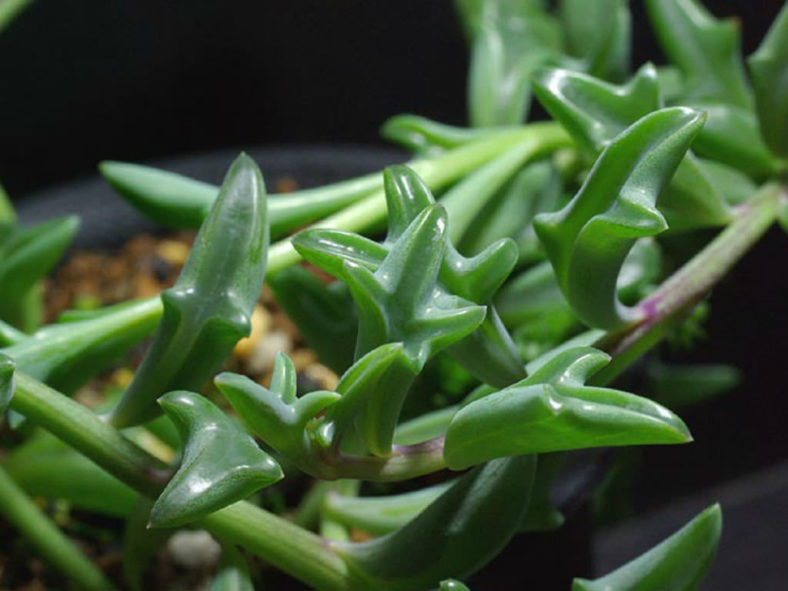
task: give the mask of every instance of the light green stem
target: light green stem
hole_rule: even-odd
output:
[[[167,466],[134,444],[88,409],[45,385],[17,371],[15,392],[10,407],[37,423],[67,444],[86,456],[115,477],[150,498],[156,498],[163,488],[169,475]],[[344,562],[329,548],[324,539],[290,522],[247,502],[238,502],[203,519],[200,524],[222,539],[237,544],[258,555],[278,568],[318,589],[339,590],[352,588],[353,584]]]
[[[113,589],[113,585],[106,579],[101,571],[85,556],[79,551],[71,541],[35,504],[0,466],[0,513],[35,547],[42,557],[69,578],[81,589],[92,591]]]
[[[510,129],[446,152],[434,158],[415,161],[409,164],[433,191],[439,190],[518,144],[532,143],[531,160],[570,144],[568,136],[558,124],[550,122],[530,124],[522,128]],[[359,232],[376,228],[385,220],[387,211],[381,176],[379,190],[351,206],[311,226]],[[300,258],[289,238],[272,245],[269,250],[268,273],[274,273],[280,271],[298,262]],[[462,207],[458,202],[450,207]],[[453,216],[449,207],[449,219]]]

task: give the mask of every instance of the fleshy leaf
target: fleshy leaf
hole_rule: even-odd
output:
[[[23,330],[30,331],[37,327],[39,318],[26,318],[25,297],[41,297],[33,292],[37,284],[55,265],[71,242],[79,227],[79,218],[72,216],[48,221],[29,228],[14,228],[11,232],[0,244],[0,284],[3,288],[0,292],[0,317],[10,323]]]
[[[217,572],[211,584],[210,591],[254,591],[254,587],[246,560],[236,547],[228,543],[222,543],[222,552]]]
[[[560,15],[565,35],[565,40],[570,54],[582,60],[584,70],[594,76],[614,81],[624,79],[629,69],[631,37],[631,16],[627,0],[562,0],[560,4]]]
[[[469,587],[460,581],[453,579],[448,579],[440,582],[439,591],[470,591]]]
[[[358,323],[350,293],[345,284],[337,281],[327,285],[313,273],[301,267],[291,267],[268,278],[268,283],[275,295],[278,303],[297,327],[301,336],[324,364],[340,373],[344,371],[352,364]]]
[[[526,456],[492,461],[465,474],[415,518],[398,530],[370,542],[337,545],[337,550],[350,564],[369,588],[383,588],[395,591],[409,591],[438,585],[441,580],[451,576],[465,576],[479,569],[497,554],[515,533],[517,525],[527,506],[532,483],[535,464],[534,458]]]
[[[310,473],[319,473],[321,466],[317,465],[316,454],[307,426],[319,413],[339,400],[340,396],[334,392],[318,391],[309,393],[299,398],[296,397],[296,372],[291,360],[284,353],[279,353],[276,358],[270,388],[265,387],[244,376],[225,372],[215,378],[215,384],[240,416],[258,436],[278,452],[297,464],[301,469]]]
[[[657,37],[663,50],[673,64],[680,69],[684,77],[684,99],[712,100],[748,108],[752,106],[752,95],[745,75],[740,52],[740,28],[734,20],[717,20],[697,0],[647,0],[646,4]]]
[[[569,132],[589,155],[595,156],[623,131],[642,117],[660,108],[661,102],[656,70],[651,64],[645,64],[629,82],[620,86],[612,85],[585,75],[560,69],[543,69],[537,72],[534,84],[535,92],[544,106]],[[673,228],[726,224],[731,215],[722,196],[706,177],[703,169],[689,152],[680,164],[672,181],[658,197],[659,206]],[[705,133],[702,128],[698,135]]]
[[[622,264],[636,239],[657,234],[666,229],[666,222],[654,205],[657,197],[672,176],[703,121],[703,116],[686,108],[669,108],[645,116],[621,134],[603,151],[574,199],[563,209],[555,213],[538,215],[534,223],[536,231],[543,243],[557,276],[559,284],[572,309],[582,321],[593,327],[614,330],[637,320],[632,311],[619,302],[616,293],[617,280]]]
[[[541,2],[512,2],[504,0],[460,0],[456,3],[470,39],[471,57],[468,84],[469,121],[473,127],[488,127],[520,124],[525,120],[530,104],[530,92],[529,75],[534,68],[555,56],[559,52],[561,31],[555,19],[544,11]]]
[[[489,135],[491,130],[458,127],[440,123],[420,116],[409,114],[401,114],[390,118],[381,126],[381,134],[383,138],[399,144],[418,155],[431,156],[441,153],[445,150],[457,147]]]
[[[531,532],[536,531],[551,531],[560,527],[565,521],[563,513],[553,504],[550,497],[552,485],[560,470],[563,462],[563,454],[559,453],[543,454],[538,455],[535,475],[529,505],[519,524],[518,530]]]
[[[113,189],[143,214],[165,227],[198,229],[213,207],[220,192],[220,187],[192,179],[182,175],[145,166],[121,162],[105,161],[99,165],[100,172]],[[381,186],[377,175],[368,175],[314,189],[307,189],[279,195],[271,195],[268,199],[268,213],[272,237],[277,238],[298,227],[332,213],[367,196]]]
[[[280,480],[284,476],[278,464],[255,443],[254,439],[220,409],[201,395],[184,391],[176,391],[163,395],[158,402],[179,430],[185,446],[180,466],[155,503],[151,511],[150,523],[151,527],[172,527],[188,523],[247,497],[254,492]]]
[[[13,376],[15,368],[13,361],[4,355],[0,354],[0,418],[3,416],[10,403],[14,390],[14,383]]]
[[[654,399],[672,408],[677,408],[689,405],[724,393],[736,387],[741,381],[741,372],[733,366],[720,364],[669,365],[655,360],[647,364],[646,373],[649,389]]]
[[[761,134],[765,142],[773,153],[783,158],[788,158],[788,5],[784,5],[756,52],[749,57],[748,63],[753,85]]]
[[[719,505],[713,505],[702,512],[680,530],[647,552],[604,577],[595,580],[575,579],[572,586],[572,591],[644,591],[654,589],[662,591],[691,591],[698,588],[715,556],[722,528],[722,515]]]
[[[15,360],[20,370],[63,392],[70,393],[86,383],[93,376],[109,367],[115,360],[147,336],[154,330],[161,315],[161,303],[158,297],[112,306],[90,315],[83,320],[54,324],[42,328],[28,338],[1,351]]]
[[[475,401],[458,411],[448,428],[443,454],[449,467],[458,470],[495,458],[593,447],[682,443],[692,440],[682,420],[665,408],[647,399],[612,389],[584,386],[586,379],[609,362],[609,356],[590,348],[575,348],[554,357],[525,380]]]
[[[413,519],[454,483],[447,482],[414,491],[395,495],[363,497],[348,496],[329,491],[324,501],[323,511],[332,519],[349,527],[355,527],[374,535],[384,535],[404,526]]]
[[[260,293],[265,273],[269,238],[265,190],[259,169],[249,157],[242,153],[230,168],[217,201],[201,229],[179,278],[174,286],[161,294],[164,312],[153,342],[131,384],[113,413],[111,420],[117,426],[130,426],[153,418],[160,413],[154,401],[163,393],[177,389],[198,390],[220,367],[238,340],[248,335],[251,328],[251,313]]]

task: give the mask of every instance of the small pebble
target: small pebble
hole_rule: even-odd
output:
[[[189,250],[190,250],[188,245],[181,241],[175,240],[164,240],[156,247],[156,254],[163,259],[173,265],[178,266],[183,266],[188,258]]]
[[[335,389],[339,381],[338,375],[322,364],[317,363],[313,363],[304,370],[305,375],[321,389],[332,391]]]
[[[272,321],[270,313],[264,308],[258,304],[252,312],[251,321],[252,328],[249,337],[240,340],[236,345],[233,352],[235,356],[243,360],[248,359],[255,349],[260,340],[270,331]]]
[[[281,331],[271,331],[259,340],[246,362],[246,369],[251,373],[255,375],[260,375],[264,374],[273,368],[274,362],[276,355],[280,352],[288,353],[292,350],[293,344],[291,337],[285,332]]]
[[[196,531],[182,530],[172,535],[167,544],[167,550],[172,557],[174,563],[184,568],[195,569],[209,568],[217,562],[221,553],[221,547],[211,536],[207,531],[201,530]]]

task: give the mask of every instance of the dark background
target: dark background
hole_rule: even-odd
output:
[[[465,121],[466,48],[449,0],[341,0],[228,1],[186,0],[82,0],[75,2],[38,0],[0,38],[0,179],[14,199],[22,200],[28,192],[92,173],[100,159],[143,161],[172,155],[260,145],[312,143],[378,144],[378,126],[391,114],[413,112],[456,125]],[[646,449],[637,499],[641,509],[788,459],[788,394],[785,387],[788,284],[785,279],[786,237],[775,227],[715,291],[707,337],[689,359],[733,363],[744,370],[745,382],[733,393],[682,413],[697,440],[693,445]],[[782,0],[707,1],[717,15],[740,15],[745,53],[751,52],[782,5]],[[635,65],[647,60],[663,62],[639,1],[633,0]]]

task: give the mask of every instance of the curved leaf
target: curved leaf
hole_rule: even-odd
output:
[[[194,245],[175,286],[162,293],[164,313],[153,342],[134,378],[112,415],[111,420],[117,426],[128,426],[149,420],[160,414],[155,401],[162,393],[177,389],[198,390],[219,368],[238,340],[248,335],[251,327],[250,316],[261,290],[267,261],[268,231],[265,190],[259,169],[249,157],[242,153],[231,166],[221,190],[220,196],[197,236]]]
[[[451,469],[459,470],[495,458],[593,447],[682,443],[692,440],[682,420],[665,408],[647,399],[616,390],[585,386],[586,379],[609,361],[609,356],[590,348],[575,348],[556,356],[523,381],[473,402],[458,411],[448,428],[444,450],[444,458]]]
[[[698,588],[715,556],[722,528],[722,515],[719,505],[713,505],[705,510],[677,532],[644,554],[604,577],[595,580],[575,579],[572,586],[572,591],[645,591],[655,589],[663,591],[691,591]]]
[[[298,465],[302,470],[315,474],[320,470],[313,447],[313,443],[306,428],[308,423],[319,413],[341,398],[337,393],[323,391],[312,392],[301,397],[296,398],[296,372],[291,360],[284,353],[279,353],[276,358],[270,388],[265,387],[244,376],[225,372],[215,378],[215,384],[241,418],[247,423],[256,434],[277,451]]]
[[[337,550],[368,588],[406,591],[438,585],[441,580],[451,576],[465,576],[479,569],[499,552],[515,532],[518,523],[527,506],[532,483],[535,463],[532,457],[527,456],[490,462],[465,474],[415,518],[399,529],[373,541],[358,544],[337,544]]]
[[[771,151],[776,155],[788,159],[788,5],[784,5],[756,52],[749,57],[748,63],[754,89],[756,107],[762,136]]]
[[[63,392],[70,393],[86,383],[89,379],[104,370],[119,357],[151,333],[160,319],[162,310],[161,301],[157,298],[128,302],[106,308],[82,320],[76,320],[66,323],[46,326],[21,342],[2,349],[3,353],[15,360],[20,370]]]
[[[10,403],[14,390],[14,385],[13,376],[15,368],[14,362],[9,358],[4,355],[0,354],[0,418],[4,415]]]
[[[684,99],[714,100],[747,108],[752,107],[752,95],[745,75],[740,52],[740,28],[734,20],[716,20],[697,0],[647,0],[646,4],[655,32],[665,54],[681,71],[684,76]]]
[[[221,188],[182,175],[145,166],[121,162],[105,161],[99,165],[99,171],[115,191],[146,216],[166,227],[198,229],[213,207]],[[307,189],[268,197],[268,212],[272,237],[277,238],[298,227],[332,213],[365,197],[380,187],[378,174],[371,174],[315,189]]]
[[[150,521],[151,527],[172,527],[188,523],[247,497],[254,492],[283,478],[282,469],[240,426],[217,407],[201,395],[184,391],[176,391],[163,395],[158,401],[180,432],[184,445],[183,459],[177,471],[152,507]]]
[[[633,312],[618,301],[615,291],[620,268],[636,239],[657,234],[666,228],[666,222],[654,205],[657,197],[671,177],[703,122],[703,116],[686,108],[669,108],[649,114],[630,127],[605,148],[574,199],[563,209],[555,213],[538,215],[534,223],[536,231],[543,243],[556,273],[560,287],[576,315],[589,326],[614,330],[637,320]]]
[[[399,144],[418,155],[431,156],[486,136],[492,130],[458,127],[440,123],[421,116],[409,114],[401,114],[390,118],[384,122],[381,128],[381,134],[383,138]]]

